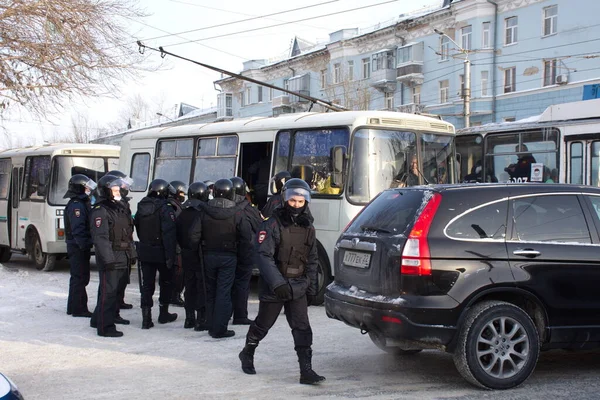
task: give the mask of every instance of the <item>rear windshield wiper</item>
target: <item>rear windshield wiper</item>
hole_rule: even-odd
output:
[[[372,231],[386,233],[391,233],[391,231],[381,228],[373,226],[367,225],[361,225],[360,227],[362,231]]]

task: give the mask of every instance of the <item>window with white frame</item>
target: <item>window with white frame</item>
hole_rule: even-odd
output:
[[[553,34],[557,33],[557,14],[558,8],[557,4],[552,6],[546,7],[543,10],[543,36],[553,35]]]
[[[514,17],[506,18],[505,21],[505,45],[509,45],[513,44],[517,42],[518,22],[518,17]]]
[[[394,52],[391,50],[384,50],[386,51],[381,51],[373,55],[372,70],[374,71],[386,69],[392,69],[395,67],[394,58]]]
[[[440,103],[447,103],[449,100],[449,80],[442,80],[444,81],[439,81],[439,93]]]
[[[366,58],[362,59],[362,79],[368,79],[370,78],[371,68],[371,59],[369,58]]]
[[[327,84],[327,69],[322,69],[320,75],[320,85],[321,89],[325,89]]]
[[[354,61],[351,60],[347,62],[348,74],[348,81],[353,81],[354,79]]]
[[[274,89],[273,88],[269,88],[268,91],[268,101],[272,101],[274,92]]]
[[[246,87],[246,96],[245,94],[246,100],[246,105],[252,104],[251,93],[251,87]]]
[[[462,49],[467,50],[471,50],[472,46],[472,26],[468,25],[470,26],[463,27],[461,30],[461,45]]]
[[[333,83],[336,84],[340,83],[342,79],[341,76],[341,65],[340,63],[336,63],[335,65],[334,63],[334,70]]]
[[[543,84],[544,86],[548,86],[556,84],[557,68],[557,61],[556,59],[553,59],[549,60],[544,60],[544,80]]]
[[[415,104],[420,104],[421,102],[421,85],[416,85],[411,88],[412,102]]]
[[[263,88],[262,86],[258,86],[258,103],[261,103],[263,100]]]
[[[516,84],[515,80],[516,76],[516,67],[512,67],[504,70],[504,93],[510,93],[515,91],[516,89]]]
[[[461,98],[462,97],[464,96],[465,82],[465,78],[464,74],[460,74],[459,77],[459,90],[458,94]]]
[[[385,104],[385,108],[388,110],[392,110],[394,107],[394,93],[392,92],[386,92],[384,95]]]
[[[481,71],[481,97],[488,96],[489,76],[489,71]]]
[[[440,61],[444,61],[449,59],[450,45],[450,41],[448,37],[444,36],[440,36]]]
[[[482,25],[482,48],[486,49],[491,48],[491,23],[489,22],[483,22]]]
[[[242,107],[246,106],[246,98],[245,93],[243,90],[240,94],[241,102],[241,107]]]

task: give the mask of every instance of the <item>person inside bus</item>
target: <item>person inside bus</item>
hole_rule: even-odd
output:
[[[531,169],[531,164],[536,162],[536,161],[532,154],[528,152],[528,147],[524,144],[521,145],[522,153],[519,157],[516,163],[512,164],[505,168],[505,171],[509,174],[511,179],[513,180],[526,178],[528,180],[530,179]],[[518,154],[519,150],[519,145],[515,145],[515,150]]]
[[[269,218],[272,214],[274,210],[282,205],[282,201],[281,192],[283,186],[287,180],[291,179],[291,174],[287,171],[281,171],[271,178],[271,190],[273,194],[267,201],[265,205],[261,210],[262,218]]]
[[[481,160],[478,160],[473,166],[471,169],[471,173],[465,176],[463,180],[463,183],[469,183],[482,182],[482,164]]]
[[[410,159],[410,164],[407,172],[402,172],[396,176],[393,183],[393,187],[401,187],[414,186],[419,185],[419,173],[417,156],[413,155]]]
[[[547,180],[546,178],[545,183],[558,183],[558,171],[555,167],[554,169],[552,169],[548,175]],[[546,166],[545,169],[547,168]]]

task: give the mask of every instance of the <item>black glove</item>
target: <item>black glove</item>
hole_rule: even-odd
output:
[[[315,305],[316,297],[317,296],[307,294],[306,296],[307,300],[307,306]]]
[[[291,300],[292,298],[292,291],[291,287],[288,283],[275,287],[274,292],[278,299],[285,301],[286,300]]]

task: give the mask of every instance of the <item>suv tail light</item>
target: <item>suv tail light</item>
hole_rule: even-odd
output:
[[[420,214],[411,231],[404,247],[401,260],[401,274],[422,276],[425,275],[431,275],[431,270],[430,253],[427,238],[430,226],[441,201],[442,197],[440,193],[434,193]]]

